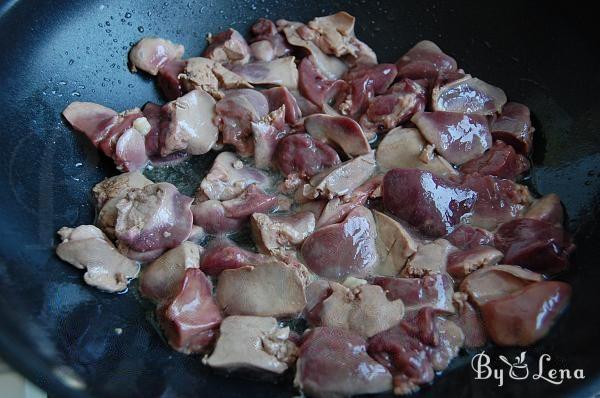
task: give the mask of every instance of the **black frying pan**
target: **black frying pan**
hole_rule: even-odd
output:
[[[422,391],[422,396],[589,396],[600,390],[599,304],[600,300],[600,137],[600,68],[595,16],[570,2],[562,9],[510,1],[449,3],[430,1],[260,1],[107,1],[0,1],[0,108],[2,112],[0,147],[3,155],[0,170],[0,356],[55,397],[182,397],[289,397],[295,394],[290,381],[280,384],[226,378],[202,366],[199,357],[178,355],[160,340],[133,291],[120,296],[102,293],[83,284],[81,272],[54,257],[55,232],[60,226],[85,224],[94,220],[89,188],[116,170],[79,134],[73,134],[61,120],[60,112],[72,100],[94,101],[121,110],[160,100],[151,81],[126,69],[126,55],[130,45],[144,35],[160,35],[185,45],[187,55],[199,54],[204,45],[204,35],[231,26],[245,33],[252,22],[260,16],[304,20],[343,9],[358,17],[357,35],[375,49],[382,61],[393,62],[418,39],[430,38],[459,61],[459,65],[474,75],[503,88],[510,99],[530,105],[536,129],[531,182],[540,193],[556,192],[563,198],[577,246],[574,271],[562,277],[574,285],[572,306],[547,339],[527,350],[531,366],[542,352],[551,354],[553,367],[583,368],[586,378],[555,386],[542,381],[510,382],[498,389],[495,382],[474,381],[468,355],[457,359],[446,373]],[[492,348],[491,355],[503,353],[512,357],[521,351]]]

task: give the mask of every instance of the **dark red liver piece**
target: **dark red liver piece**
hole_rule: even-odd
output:
[[[571,293],[571,286],[563,282],[551,281],[544,281],[531,284],[507,296],[487,302],[480,307],[487,333],[494,343],[505,346],[527,346],[536,342],[545,336],[569,301]]]
[[[341,163],[339,156],[335,150],[329,145],[314,139],[309,134],[293,134],[282,139],[277,146],[275,157],[275,163],[285,176],[293,173],[297,173],[302,177],[311,177],[326,169]]]
[[[157,83],[165,99],[171,101],[181,97],[184,93],[178,77],[180,73],[182,73],[186,65],[186,61],[179,59],[175,59],[167,62],[160,69],[157,76]]]
[[[264,256],[260,254],[249,251],[239,247],[229,239],[221,238],[211,242],[202,256],[199,267],[202,271],[211,276],[217,277],[223,270],[240,268],[244,266],[253,265],[263,261]]]
[[[171,346],[176,350],[187,354],[205,351],[212,342],[222,319],[221,313],[212,296],[212,283],[200,269],[188,269],[177,294],[172,298],[162,303],[157,309],[157,317]]]
[[[533,139],[533,130],[530,115],[529,107],[518,103],[510,102],[505,104],[499,117],[494,120],[491,126],[492,138],[502,140],[512,146],[520,153],[527,154],[531,151]]]
[[[569,263],[568,258],[569,253],[573,251],[574,247],[563,228],[559,226],[539,220],[522,218],[502,224],[496,232],[494,242],[496,247],[505,254],[503,263],[521,266],[540,273],[556,273],[566,269]]]
[[[494,142],[493,147],[479,157],[461,165],[460,171],[465,174],[470,174],[477,173],[481,175],[490,175],[508,179],[514,179],[521,174],[528,170],[530,166],[526,157],[516,152],[514,148],[499,140]]]
[[[297,366],[296,380],[304,392],[311,396],[320,397],[336,397],[383,392],[390,389],[392,383],[390,374],[384,367],[369,356],[366,351],[366,341],[361,337],[341,328],[327,327],[318,327],[313,329],[304,338],[300,348]]]
[[[471,211],[478,195],[473,190],[462,187],[455,183],[443,179],[425,171],[414,169],[395,169],[390,171],[385,175],[383,183],[383,201],[385,209],[393,215],[402,219],[410,224],[424,234],[433,237],[439,237],[450,233],[459,222],[462,216]]]
[[[461,224],[444,238],[447,240],[453,245],[460,249],[465,250],[477,247],[483,245],[487,245],[493,243],[494,238],[493,234],[485,229],[464,224]]]

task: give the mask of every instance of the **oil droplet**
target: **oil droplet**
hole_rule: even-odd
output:
[[[140,33],[143,33],[144,31],[144,27],[142,26],[138,26],[137,29]]]

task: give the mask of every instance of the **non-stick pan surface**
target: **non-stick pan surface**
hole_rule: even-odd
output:
[[[520,1],[470,2],[398,1],[218,1],[94,1],[11,1],[0,4],[0,108],[3,116],[0,128],[0,323],[0,355],[53,396],[144,397],[289,397],[295,394],[290,382],[279,384],[224,377],[202,366],[199,356],[185,356],[172,351],[157,334],[133,291],[123,295],[105,294],[83,284],[81,272],[60,261],[54,256],[55,231],[63,225],[71,226],[93,222],[90,187],[116,170],[80,135],[69,131],[59,113],[72,100],[94,101],[121,110],[160,100],[151,80],[127,70],[126,55],[130,45],[144,35],[159,35],[184,44],[188,56],[199,54],[204,45],[204,35],[231,26],[245,33],[253,20],[263,16],[307,21],[313,17],[345,9],[357,17],[357,35],[374,48],[382,61],[393,62],[416,41],[427,38],[435,41],[470,73],[505,90],[510,99],[530,105],[536,130],[531,181],[540,193],[556,192],[564,201],[578,248],[574,271],[562,277],[574,284],[572,307],[543,342],[526,350],[529,364],[537,369],[537,356],[544,352],[552,355],[551,367],[585,370],[585,380],[569,380],[558,386],[539,380],[494,382],[476,381],[467,356],[462,357],[431,386],[423,389],[422,396],[588,396],[599,390],[600,360],[599,328],[600,278],[600,210],[600,84],[598,43],[592,12],[566,3],[561,10]],[[489,349],[492,356],[503,353],[512,358],[522,350]]]

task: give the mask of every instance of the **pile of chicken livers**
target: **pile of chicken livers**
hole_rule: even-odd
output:
[[[208,45],[202,55],[185,59],[183,46],[160,38],[143,38],[129,53],[131,69],[153,75],[167,102],[119,112],[95,103],[73,102],[62,112],[68,122],[114,162],[122,174],[104,180],[92,188],[98,212],[96,224],[60,228],[59,258],[85,271],[84,282],[107,292],[123,292],[138,274],[141,294],[156,304],[156,318],[172,348],[186,354],[200,354],[207,366],[228,371],[295,372],[295,384],[305,395],[322,397],[385,392],[408,394],[431,382],[463,348],[476,348],[491,343],[503,346],[528,346],[544,337],[569,301],[571,286],[553,278],[569,267],[568,256],[575,249],[563,227],[563,207],[555,193],[536,198],[520,182],[528,168],[534,130],[527,106],[507,101],[504,91],[460,70],[455,60],[430,41],[420,41],[393,64],[379,64],[375,53],[354,35],[354,16],[341,12],[304,23],[261,19],[253,25],[248,40],[233,28],[208,37]],[[142,172],[147,168],[173,168],[196,156],[212,156],[214,162],[191,198],[167,181],[150,181]],[[243,233],[251,235],[255,246],[241,246],[234,238]],[[306,331],[288,327],[292,321],[304,319]]]

